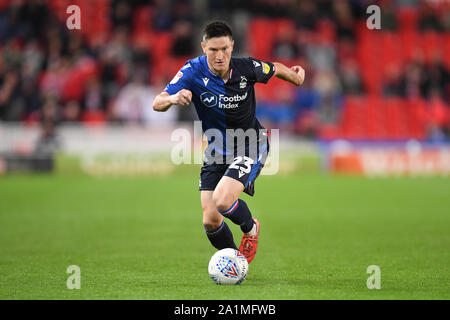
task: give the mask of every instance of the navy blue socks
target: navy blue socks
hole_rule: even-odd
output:
[[[232,248],[237,250],[237,248],[234,242],[233,235],[227,224],[223,221],[221,226],[215,229],[211,230],[206,230],[206,228],[205,227],[206,234],[212,245],[219,250],[226,248]]]
[[[241,230],[245,233],[251,232],[254,222],[251,213],[245,201],[241,199],[237,199],[232,205],[229,209],[223,211],[221,210],[216,210],[220,213],[225,217],[230,219],[234,223],[240,226]]]

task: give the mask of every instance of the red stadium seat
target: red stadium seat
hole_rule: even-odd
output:
[[[381,50],[382,55],[383,59],[382,60],[383,72],[386,72],[389,65],[394,64],[401,64],[403,59],[402,58],[402,49],[399,45],[400,41],[400,37],[397,33],[391,32],[384,32],[380,34]]]
[[[409,136],[418,139],[425,139],[427,131],[428,115],[426,108],[426,104],[424,100],[420,98],[413,98],[406,100],[408,112],[409,130]]]
[[[271,55],[272,47],[276,32],[276,25],[271,19],[261,18],[254,18],[249,24],[248,32],[247,37],[249,44],[249,51],[251,56],[257,57],[262,60],[269,60]]]
[[[404,139],[409,136],[407,112],[405,104],[403,100],[399,98],[389,98],[385,100],[385,104],[387,109],[387,113],[386,117],[387,123],[388,138],[393,139]]]
[[[450,108],[448,108],[443,100],[437,97],[436,98],[432,98],[429,102],[428,100],[428,106],[430,121],[433,124],[440,127],[443,127],[447,125],[450,114]]]
[[[429,31],[422,34],[422,41],[421,45],[423,49],[424,54],[425,62],[428,62],[432,61],[433,56],[437,54],[442,55],[443,52],[442,47],[443,43],[440,43],[440,36],[437,32]]]
[[[150,52],[153,63],[153,71],[152,82],[156,81],[156,78],[164,80],[164,79],[171,78],[175,75],[172,70],[170,65],[171,49],[173,41],[173,35],[169,32],[158,32],[152,34],[150,40],[151,43],[150,48]]]
[[[375,95],[371,95],[366,98],[366,103],[367,105],[365,119],[366,122],[365,127],[367,138],[372,139],[384,139],[387,137],[386,126],[386,122],[385,110],[383,102],[379,96]]]
[[[401,44],[403,56],[403,61],[407,62],[411,61],[413,57],[417,54],[423,54],[423,49],[420,44],[421,42],[421,38],[419,33],[414,31],[409,31],[405,32],[402,32],[400,36],[401,38]]]
[[[366,97],[351,96],[347,96],[345,100],[342,110],[342,120],[341,125],[343,138],[354,139],[358,139],[365,138],[364,127],[364,113],[366,102]]]
[[[322,139],[332,140],[333,139],[337,139],[343,136],[342,135],[341,129],[339,125],[327,124],[322,124],[318,129],[318,137]]]
[[[105,114],[102,110],[87,110],[82,113],[82,122],[86,125],[103,125],[107,122],[107,118]]]
[[[450,33],[446,33],[442,35],[441,34],[441,38],[440,42],[442,45],[443,55],[444,61],[448,69],[450,70]]]
[[[11,0],[0,0],[0,10],[2,10],[10,5]]]
[[[418,24],[419,14],[420,12],[416,9],[418,8],[411,7],[409,8],[403,7],[398,10],[397,17],[397,19],[399,23],[399,29],[402,31],[409,31],[416,30]]]
[[[140,30],[151,31],[151,23],[153,15],[153,8],[150,6],[144,6],[137,8],[133,16],[133,30]]]

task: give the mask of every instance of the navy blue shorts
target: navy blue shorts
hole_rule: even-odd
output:
[[[224,163],[220,164],[215,163],[209,164],[205,162],[201,169],[199,186],[199,190],[215,190],[218,183],[223,176],[227,176],[239,181],[244,185],[244,192],[251,196],[255,194],[254,185],[255,179],[258,177],[267,159],[269,148],[268,144],[264,144],[263,146],[259,147],[257,155],[252,156],[248,154],[237,155]]]

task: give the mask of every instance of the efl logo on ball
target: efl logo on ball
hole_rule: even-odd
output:
[[[249,267],[246,258],[237,250],[231,248],[227,248],[218,251],[212,256],[209,263],[208,270],[210,277],[216,284],[239,284],[243,282],[247,276]]]

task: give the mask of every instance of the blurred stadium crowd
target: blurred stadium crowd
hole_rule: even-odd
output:
[[[298,135],[324,138],[391,139],[416,138],[421,140],[450,138],[450,1],[387,0],[383,1],[330,0],[253,0],[249,1],[227,0],[174,1],[152,0],[147,1],[101,0],[0,0],[0,121],[19,121],[26,125],[43,123],[50,131],[57,123],[131,123],[149,125],[158,123],[160,114],[153,112],[151,106],[153,97],[160,92],[186,60],[200,54],[201,27],[208,21],[216,18],[228,21],[235,30],[235,55],[303,65],[308,75],[304,86],[296,88],[275,78],[267,85],[257,85],[257,117],[269,127],[280,128]],[[381,30],[368,30],[366,8],[375,3],[381,8]],[[66,20],[70,15],[65,11],[73,3],[81,8],[81,30],[67,30]],[[170,114],[168,121],[196,119],[193,110],[184,108]]]

